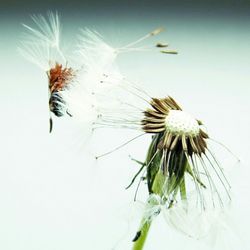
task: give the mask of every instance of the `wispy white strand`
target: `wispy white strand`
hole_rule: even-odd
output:
[[[66,64],[67,61],[62,51],[61,46],[61,30],[59,17],[57,13],[48,12],[47,18],[41,15],[36,15],[30,16],[34,22],[36,27],[32,27],[25,24],[23,24],[26,30],[24,34],[23,41],[18,49],[21,54],[28,60],[35,64],[39,67],[45,71],[49,70],[57,61],[62,64]]]
[[[116,129],[122,129],[133,130],[137,131],[139,130],[138,127],[127,126],[117,125],[104,124],[100,123],[101,124],[97,123],[94,123],[92,127],[93,129],[93,130],[101,128],[103,129],[107,128]]]
[[[123,128],[136,128],[141,130],[141,125],[140,123],[143,118],[143,112],[145,105],[149,103],[150,96],[137,85],[125,79],[125,77],[120,73],[115,61],[118,54],[129,50],[133,50],[134,45],[147,38],[158,33],[162,29],[149,33],[144,37],[121,48],[114,48],[105,42],[103,37],[97,32],[86,28],[81,31],[79,36],[77,49],[76,53],[82,66],[82,70],[79,75],[80,83],[78,88],[82,89],[79,91],[72,91],[72,93],[65,97],[69,105],[69,110],[72,110],[73,117],[81,116],[78,118],[83,121],[87,116],[91,117],[93,125]],[[87,106],[94,115],[85,115],[83,112]],[[124,99],[127,103],[125,104]]]

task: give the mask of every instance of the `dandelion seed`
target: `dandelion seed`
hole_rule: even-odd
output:
[[[178,52],[174,50],[162,50],[159,52],[166,54],[178,54]]]
[[[53,125],[51,113],[58,117],[60,117],[66,114],[71,115],[68,111],[67,104],[63,98],[61,93],[67,90],[73,82],[75,80],[77,71],[70,67],[68,67],[67,60],[61,48],[61,30],[59,17],[57,13],[48,12],[47,20],[43,15],[33,15],[32,18],[37,28],[33,28],[27,25],[23,25],[26,29],[26,33],[24,34],[24,38],[18,51],[28,60],[35,64],[47,73],[48,79],[49,100],[50,120],[49,118],[50,132],[52,132]]]
[[[79,84],[77,84],[69,91],[62,93],[62,98],[67,101],[69,113],[78,120],[79,120],[85,123],[94,124],[93,128],[95,129],[104,126],[108,126],[108,124],[112,119],[111,115],[122,110],[117,108],[118,106],[122,106],[127,110],[129,102],[125,105],[123,100],[126,100],[126,96],[129,92],[133,92],[137,91],[135,85],[130,83],[120,72],[116,63],[116,59],[118,55],[125,52],[150,50],[154,48],[153,46],[148,48],[144,47],[135,47],[140,43],[146,39],[159,34],[163,29],[159,28],[132,42],[124,46],[117,48],[110,46],[98,32],[86,28],[82,29],[78,37],[78,43],[76,53],[78,60],[82,66],[82,69],[79,73]],[[125,93],[121,94],[121,89],[126,89]]]
[[[138,47],[137,45],[149,38],[157,35],[163,31],[163,28],[158,28],[142,37],[126,45],[117,48],[113,47],[106,42],[105,41],[101,34],[96,31],[90,30],[86,28],[81,30],[79,37],[78,48],[77,52],[78,52],[80,60],[82,60],[85,68],[93,66],[101,68],[102,71],[107,70],[109,66],[113,64],[117,56],[122,53],[134,51],[146,51],[154,49],[154,46],[142,47]],[[161,44],[161,47],[166,47],[165,45]],[[160,47],[159,45],[155,47]]]
[[[160,42],[156,44],[156,47],[161,48],[169,47],[168,46],[168,44],[164,43],[160,43]]]

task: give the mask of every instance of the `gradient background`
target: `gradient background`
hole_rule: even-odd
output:
[[[230,220],[234,221],[233,230],[239,241],[234,241],[227,231],[222,237],[230,245],[226,249],[249,249],[249,212],[250,206],[249,195],[250,115],[250,1],[87,1],[16,1],[10,0],[0,2],[0,32],[1,109],[0,208],[0,250],[75,250],[86,249],[91,250],[130,249],[130,244],[140,219],[140,209],[133,209],[132,201],[135,187],[127,191],[124,190],[136,171],[137,166],[129,160],[128,155],[143,160],[149,138],[145,137],[138,140],[121,150],[97,162],[93,158],[94,152],[84,147],[86,141],[99,152],[106,152],[136,134],[128,131],[107,131],[104,136],[100,131],[91,140],[67,120],[56,121],[54,134],[48,135],[47,78],[37,67],[26,61],[16,52],[22,31],[21,23],[31,24],[29,14],[45,14],[47,10],[57,10],[61,16],[66,42],[70,43],[79,27],[96,28],[112,45],[123,45],[160,26],[166,27],[166,32],[148,42],[166,41],[180,52],[178,56],[153,53],[134,53],[123,55],[119,58],[120,67],[128,78],[138,81],[151,95],[160,96],[171,94],[184,107],[205,123],[211,136],[227,145],[241,160],[240,164],[222,149],[218,148],[217,154],[227,170],[233,186],[233,203],[230,213]],[[213,249],[211,245],[203,244],[174,232],[167,227],[161,216],[155,222],[150,233],[145,249],[149,250],[178,249]],[[142,198],[144,186],[139,191]]]

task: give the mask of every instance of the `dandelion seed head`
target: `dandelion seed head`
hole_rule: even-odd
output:
[[[199,125],[196,119],[195,119],[188,113],[183,111],[177,110],[170,110],[168,115],[165,120],[165,126],[167,130],[176,135],[196,136],[199,134],[199,129],[200,131]]]

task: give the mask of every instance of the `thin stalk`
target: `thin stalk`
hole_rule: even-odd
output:
[[[192,174],[192,171],[189,165],[185,154],[181,149],[172,154],[171,155],[168,165],[168,172],[169,176],[166,176],[162,168],[163,160],[164,162],[163,150],[159,150],[158,146],[161,138],[161,135],[154,137],[149,148],[147,156],[146,162],[150,161],[147,167],[147,174],[148,188],[149,194],[155,194],[159,196],[163,199],[166,198],[165,193],[166,191],[164,187],[166,187],[166,178],[168,178],[168,184],[170,184],[167,191],[167,198],[172,194],[176,197],[177,193],[180,192],[181,199],[184,201],[187,199],[185,179],[185,172],[189,170],[189,173]],[[140,227],[133,241],[134,241],[133,250],[143,250],[153,219],[153,217],[148,219],[147,217],[143,216]],[[157,156],[152,161],[152,156],[156,154],[157,152]],[[151,205],[160,205],[158,203]]]
[[[145,242],[147,238],[148,233],[151,225],[151,222],[146,222],[148,223],[144,223],[144,224],[140,230],[137,234],[139,235],[139,237],[135,242],[133,246],[133,250],[142,250],[144,246]]]
[[[181,198],[182,200],[186,200],[187,199],[186,188],[185,182],[185,178],[184,177],[180,184],[180,192]]]
[[[143,217],[142,219],[141,226],[139,231],[138,231],[134,240],[133,250],[142,250],[143,248],[148,235],[149,230],[152,222],[151,220],[146,222],[145,221]],[[154,193],[160,195],[161,197],[163,193],[163,189],[164,181],[165,177],[164,177],[160,168],[156,175],[154,180],[152,189]]]

